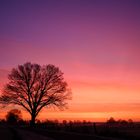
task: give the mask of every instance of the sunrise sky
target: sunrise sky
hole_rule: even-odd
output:
[[[13,67],[15,67],[28,61],[41,64],[53,64],[59,67],[64,73],[65,78],[73,92],[73,99],[69,103],[69,109],[62,111],[52,109],[48,109],[41,112],[38,118],[45,119],[74,119],[100,121],[105,121],[110,117],[126,119],[132,118],[135,121],[140,121],[140,0],[0,0],[0,89],[2,89],[5,82],[7,82],[7,75]],[[5,109],[1,109],[0,113],[0,117],[5,116]],[[28,118],[27,114],[23,113],[24,118]]]

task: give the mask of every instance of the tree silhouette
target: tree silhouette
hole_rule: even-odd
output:
[[[116,124],[116,120],[112,117],[111,116],[109,120],[107,120],[107,124]]]
[[[8,77],[9,79],[9,83],[5,85],[4,91],[3,92],[0,98],[0,102],[2,105],[6,105],[13,104],[21,106],[29,112],[31,116],[31,125],[34,125],[36,117],[39,113],[44,107],[55,106],[59,108],[61,108],[65,107],[67,103],[66,102],[67,99],[70,99],[70,95],[71,93],[69,89],[68,90],[68,86],[63,77],[63,73],[58,69],[60,68],[53,66],[55,65],[48,64],[50,65],[41,66],[37,64],[33,64],[29,62],[22,65],[18,65],[18,67],[17,68],[13,68],[11,72]]]
[[[11,124],[14,124],[20,121],[21,119],[22,121],[22,118],[21,111],[17,109],[13,109],[8,112],[7,113],[6,117],[6,121]]]

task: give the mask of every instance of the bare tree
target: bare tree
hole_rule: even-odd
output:
[[[2,94],[0,98],[0,102],[2,105],[6,105],[13,104],[21,106],[29,112],[31,116],[31,125],[34,125],[36,117],[39,113],[44,107],[53,106],[57,106],[55,107],[61,108],[65,107],[67,103],[66,102],[67,99],[70,99],[71,92],[68,88],[68,86],[63,77],[63,73],[58,69],[60,68],[53,66],[55,65],[48,64],[50,65],[41,66],[37,64],[33,64],[29,62],[22,65],[18,65],[18,67],[13,69],[12,70],[8,77],[9,79],[9,83],[5,85],[5,87]]]

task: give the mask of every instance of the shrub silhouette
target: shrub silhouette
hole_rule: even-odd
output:
[[[6,118],[7,123],[11,124],[15,124],[22,120],[22,118],[21,111],[17,109],[13,109],[11,110],[7,113]]]

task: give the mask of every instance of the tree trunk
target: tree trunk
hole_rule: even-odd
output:
[[[35,120],[36,116],[33,114],[31,114],[31,119],[30,124],[33,128],[35,125]]]

